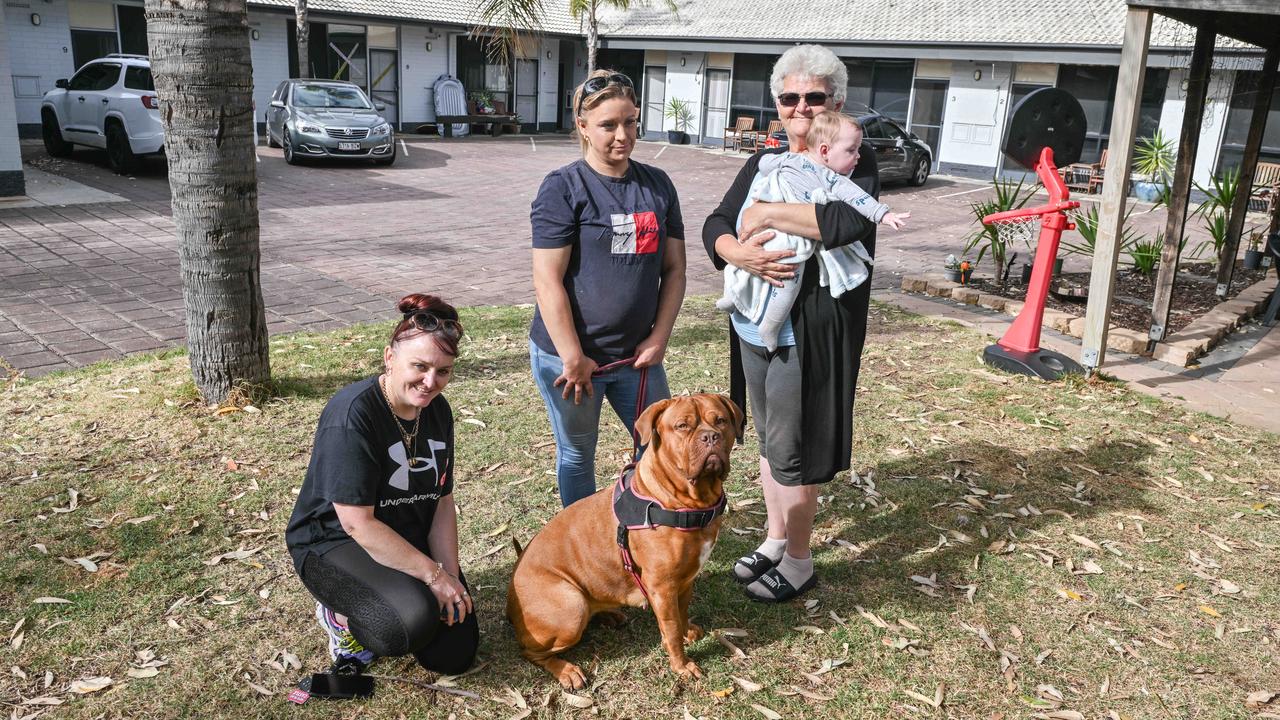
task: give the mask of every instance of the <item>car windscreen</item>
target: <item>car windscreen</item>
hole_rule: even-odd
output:
[[[297,85],[293,93],[293,105],[302,108],[333,108],[366,109],[371,107],[358,88],[329,85]]]
[[[152,74],[150,68],[138,66],[128,66],[125,72],[125,88],[154,92],[155,89]]]

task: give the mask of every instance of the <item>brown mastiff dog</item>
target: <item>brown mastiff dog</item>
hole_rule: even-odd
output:
[[[729,455],[742,419],[739,408],[722,395],[703,394],[660,401],[647,408],[636,421],[636,430],[647,449],[630,479],[630,507],[656,523],[671,520],[686,527],[640,525],[624,522],[633,529],[621,535],[614,507],[621,488],[616,484],[561,510],[532,540],[519,557],[509,589],[507,611],[526,658],[550,671],[565,689],[584,689],[587,680],[581,668],[556,656],[578,643],[592,615],[603,612],[618,616],[618,606],[642,607],[651,602],[673,672],[683,677],[702,677],[700,668],[685,655],[684,645],[701,637],[702,629],[687,620],[694,579],[710,555],[720,527],[724,498],[722,487],[729,470]],[[628,569],[619,539],[627,543],[633,568]],[[635,514],[620,505],[622,515]]]

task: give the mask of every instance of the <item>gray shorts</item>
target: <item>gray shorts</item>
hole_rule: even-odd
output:
[[[783,347],[772,353],[765,348],[739,340],[751,412],[760,445],[760,453],[768,462],[774,478],[779,484],[789,486],[813,484],[801,475],[801,372],[795,347]]]

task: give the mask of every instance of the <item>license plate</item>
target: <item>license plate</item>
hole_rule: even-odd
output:
[[[338,145],[338,149],[344,151],[354,151],[360,149],[360,144],[356,142],[339,142]]]

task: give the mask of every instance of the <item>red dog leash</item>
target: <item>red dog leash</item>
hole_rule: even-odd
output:
[[[647,385],[648,367],[639,369],[640,377],[636,408],[635,419],[639,418],[646,406],[644,401],[647,393]],[[592,374],[593,377],[598,377],[622,367],[633,366],[637,359],[637,355],[596,367]],[[633,438],[633,451],[632,460],[637,461],[640,449],[640,437],[634,426],[634,419],[631,431]]]

